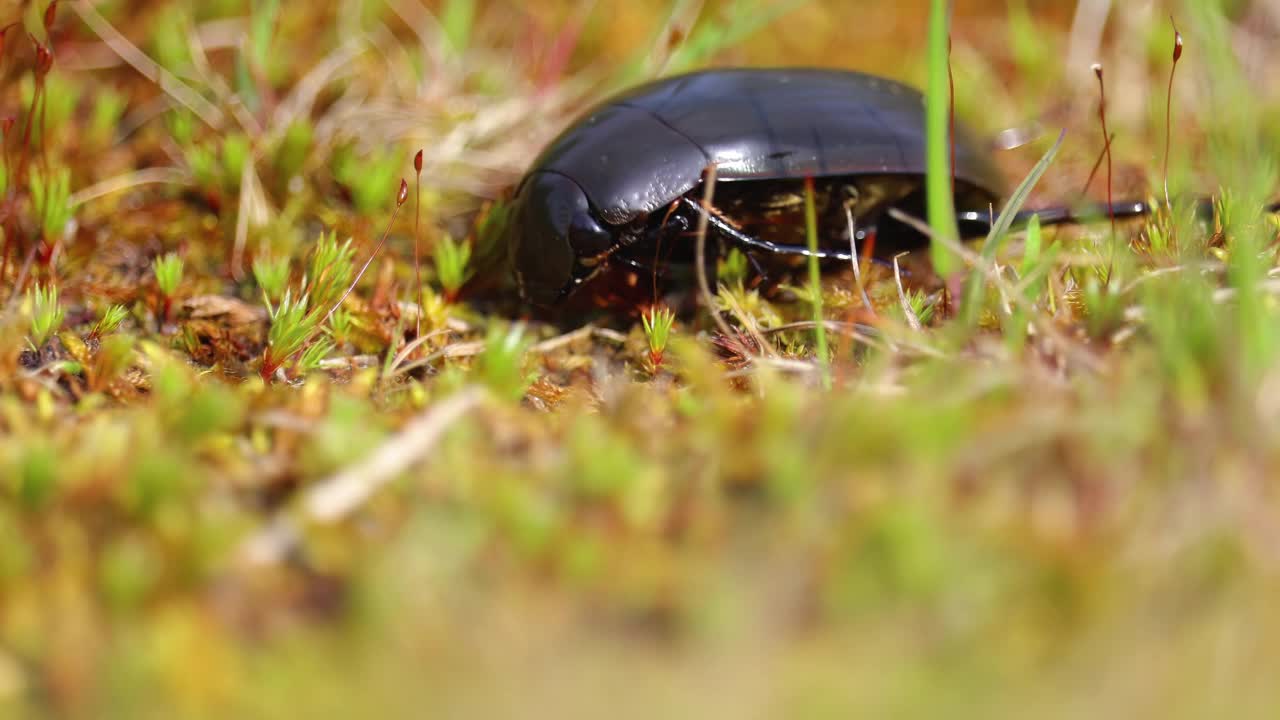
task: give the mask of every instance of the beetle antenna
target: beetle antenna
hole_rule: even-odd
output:
[[[375,257],[379,254],[387,239],[401,208],[407,199],[408,191],[407,182],[402,178],[396,201],[396,205],[386,228],[378,244],[358,272],[350,285],[339,300],[331,307],[325,317],[326,322],[337,309],[353,291]]]
[[[1170,199],[1168,177],[1168,170],[1171,140],[1171,118],[1172,96],[1174,77],[1178,62],[1182,56],[1183,46],[1183,40],[1173,16],[1169,15],[1174,33],[1174,47],[1172,53],[1172,64],[1170,70],[1167,92],[1166,113],[1166,141],[1164,150],[1163,171],[1163,186],[1166,206],[1172,207]]]

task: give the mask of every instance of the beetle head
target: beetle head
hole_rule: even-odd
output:
[[[555,172],[537,172],[526,180],[517,199],[518,210],[514,230],[514,271],[521,294],[528,301],[541,305],[550,305],[567,297],[577,286],[590,277],[598,266],[597,259],[613,245],[613,234],[594,217],[585,193],[572,179]]]

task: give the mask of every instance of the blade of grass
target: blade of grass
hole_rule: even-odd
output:
[[[926,184],[927,218],[936,235],[952,240],[960,238],[955,216],[950,163],[950,145],[948,136],[950,104],[948,73],[949,10],[947,0],[932,0],[928,34],[928,82],[925,102],[926,112]],[[960,270],[961,262],[943,243],[934,242],[929,246],[935,271],[942,277],[947,277]]]
[[[990,264],[1012,225],[1017,214],[1025,203],[1031,191],[1049,167],[1063,144],[1066,134],[1064,129],[1056,141],[1046,152],[1019,185],[1011,196],[990,230],[980,254],[984,267]],[[967,281],[962,312],[964,323],[967,327],[974,327],[980,314],[982,293],[985,287],[985,279],[981,268],[974,268]]]
[[[806,177],[805,182],[805,216],[807,244],[809,249],[808,264],[809,281],[813,300],[813,316],[815,324],[815,338],[817,359],[820,367],[823,386],[828,389],[832,386],[826,332],[824,320],[821,277],[818,258],[817,227],[814,181],[812,177]]]

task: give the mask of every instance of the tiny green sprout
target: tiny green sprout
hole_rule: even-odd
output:
[[[89,127],[89,133],[97,142],[105,144],[109,143],[118,126],[127,106],[127,97],[123,94],[109,86],[104,86],[95,90],[93,105]]]
[[[58,291],[56,287],[37,285],[28,292],[28,299],[31,305],[31,317],[30,336],[29,340],[33,349],[38,349],[44,346],[48,341],[62,326],[65,314],[59,303]]]
[[[160,315],[162,321],[167,321],[171,315],[174,294],[182,280],[184,272],[184,264],[181,258],[175,253],[170,252],[153,260],[152,266],[157,286],[161,294],[162,305]]]
[[[213,149],[206,145],[193,141],[189,141],[185,143],[179,143],[183,150],[183,158],[191,175],[195,181],[196,185],[202,188],[215,188],[218,184],[218,160]],[[179,134],[174,133],[175,140]]]
[[[61,74],[50,74],[45,77],[43,90],[37,93],[38,83],[32,75],[27,75],[22,78],[19,88],[23,105],[33,109],[41,117],[31,126],[31,141],[37,145],[48,142],[47,138],[53,138],[71,121],[80,98],[81,90],[79,83]],[[38,107],[32,104],[38,101]]]
[[[350,341],[354,327],[354,315],[344,308],[338,308],[330,315],[329,322],[329,332],[338,344],[342,344]]]
[[[726,256],[719,261],[717,274],[719,283],[730,286],[744,282],[747,276],[748,264],[747,256],[737,248],[732,248]]]
[[[162,67],[181,76],[193,65],[192,48],[188,40],[190,31],[194,30],[191,14],[186,4],[171,4],[163,7],[152,19],[152,29],[149,34],[151,41],[150,53]]]
[[[301,350],[314,335],[323,317],[323,310],[311,310],[307,294],[294,298],[291,290],[287,290],[278,305],[267,308],[271,322],[268,332],[268,341],[260,371],[261,377],[265,380],[270,380],[277,370]]]
[[[275,151],[275,159],[276,169],[280,176],[286,179],[291,178],[301,172],[310,154],[314,139],[314,128],[308,119],[300,119],[290,124],[286,129]]]
[[[252,150],[249,138],[242,133],[233,133],[224,138],[220,150],[220,156],[222,179],[222,185],[229,191],[233,191],[239,188],[243,171],[246,163],[250,161]]]
[[[1113,277],[1105,285],[1099,273],[1088,277],[1081,290],[1081,295],[1087,330],[1092,338],[1101,339],[1120,328],[1125,310],[1124,299],[1119,287],[1119,282]]]
[[[304,283],[315,307],[331,307],[341,299],[349,286],[353,275],[355,250],[350,238],[341,243],[337,241],[335,232],[321,234],[310,259],[308,275]]]
[[[650,361],[655,369],[662,365],[666,348],[675,318],[674,313],[669,307],[649,307],[641,316],[642,324],[648,343]]]
[[[906,296],[908,306],[913,315],[924,325],[928,325],[933,316],[935,308],[934,304],[929,303],[928,296],[924,291],[916,289],[907,292]]]
[[[290,270],[289,258],[285,256],[277,257],[261,256],[254,259],[252,267],[253,274],[256,281],[265,294],[269,302],[278,302],[286,290],[289,278]]]
[[[61,237],[65,231],[72,214],[69,200],[70,171],[66,168],[58,168],[47,173],[33,167],[30,175],[29,188],[35,213],[40,220],[40,226],[46,241],[52,241]]]
[[[470,276],[471,272],[468,267],[471,257],[471,246],[465,241],[456,241],[446,233],[435,246],[434,254],[437,276],[443,289],[446,301],[451,302],[455,300],[460,289]]]
[[[196,128],[196,117],[191,113],[184,110],[174,110],[165,118],[171,139],[180,147],[188,148],[194,144]]]
[[[292,372],[298,376],[306,375],[318,368],[322,360],[335,349],[334,343],[329,338],[321,337],[305,347],[299,355]]]
[[[479,376],[496,396],[514,402],[522,399],[532,379],[523,371],[524,360],[529,344],[524,335],[523,325],[516,324],[506,328],[496,324],[488,330],[484,349],[479,358]]]
[[[154,259],[152,265],[158,288],[166,296],[172,296],[181,282],[184,272],[184,262],[176,253],[170,252],[163,256]]]
[[[122,305],[114,304],[109,306],[98,321],[91,330],[90,337],[97,339],[101,338],[114,332],[128,315],[128,310]]]

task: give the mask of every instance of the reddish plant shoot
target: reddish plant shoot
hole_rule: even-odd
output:
[[[1163,173],[1163,184],[1166,206],[1172,208],[1171,203],[1168,184],[1168,171],[1171,142],[1171,119],[1172,97],[1174,78],[1178,62],[1181,58],[1183,50],[1183,40],[1172,14],[1170,18],[1174,33],[1174,46],[1172,54],[1172,63],[1168,81],[1166,111],[1166,141],[1164,150]]]
[[[423,150],[419,148],[414,157],[413,163],[416,175],[415,186],[414,254],[414,267],[416,287],[416,298],[417,310],[415,324],[415,338],[421,337],[421,323],[423,312],[423,286],[421,273],[420,248],[420,187],[423,164]]]
[[[53,60],[53,55],[50,48],[32,37],[33,42],[35,46],[36,58],[36,64],[35,69],[37,80],[43,80],[52,68]]]
[[[38,117],[42,129],[40,137],[42,161],[44,157],[43,149],[45,145],[44,133],[46,100],[45,95],[46,79],[53,66],[53,55],[51,50],[32,35],[29,35],[35,49],[35,64],[34,71],[35,87],[22,138],[23,151],[22,158],[22,165],[16,179],[19,182],[25,175],[25,168],[29,160],[33,127]]]
[[[43,22],[46,33],[51,33],[56,20],[57,0],[53,0],[46,9],[43,16]]]
[[[4,171],[5,187],[9,189],[9,193],[13,191],[13,179],[10,175],[10,167],[8,149],[8,144],[11,134],[12,129],[16,121],[16,116],[6,116],[0,123],[0,146],[2,146],[2,151],[4,166]]]
[[[1097,174],[1106,158],[1111,144],[1115,138],[1115,134],[1111,133],[1108,137],[1104,146],[1099,152],[1092,167],[1081,192],[1082,195],[1087,195]]]
[[[1107,163],[1107,205],[1113,240],[1115,236],[1115,218],[1113,198],[1113,181],[1112,174],[1113,170],[1111,144],[1106,122],[1106,100],[1103,67],[1100,63],[1094,63],[1092,69],[1099,82],[1100,94],[1099,115],[1104,141]]]

